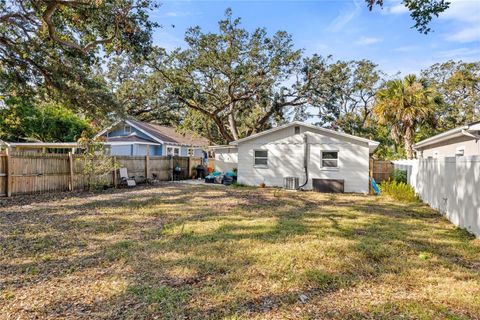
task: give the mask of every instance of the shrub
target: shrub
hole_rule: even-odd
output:
[[[406,202],[420,202],[420,199],[413,188],[409,185],[403,182],[389,181],[383,181],[380,185],[381,194],[389,196],[399,201]]]
[[[408,183],[407,178],[407,171],[399,169],[395,169],[393,172],[393,176],[392,176],[394,181],[398,183],[403,183],[407,184]]]

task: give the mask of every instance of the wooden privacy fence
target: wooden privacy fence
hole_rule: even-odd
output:
[[[394,170],[394,166],[393,162],[389,161],[374,160],[370,160],[370,176],[374,178],[377,183],[390,179],[392,175]]]
[[[62,154],[31,154],[14,153],[10,154],[0,154],[0,196],[9,196],[17,194],[21,194],[86,189],[89,184],[88,178],[84,172],[84,163],[82,155]],[[178,166],[183,170],[174,178],[179,179],[188,179],[194,174],[197,166],[203,164],[202,158],[195,157],[165,156],[111,156],[112,164],[117,163],[119,167],[126,167],[130,177],[134,176],[136,181],[140,183],[148,179],[156,179],[162,181],[167,181],[173,179],[173,169]],[[113,171],[102,176],[92,177],[92,181],[100,185],[116,186],[120,180],[118,172]]]

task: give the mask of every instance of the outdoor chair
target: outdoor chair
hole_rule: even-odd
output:
[[[136,186],[136,182],[134,178],[128,176],[127,168],[124,167],[119,169],[120,176],[122,184],[128,187],[134,187]]]

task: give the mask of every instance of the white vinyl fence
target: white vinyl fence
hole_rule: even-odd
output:
[[[460,227],[466,229],[480,238],[480,156],[470,156],[466,157],[450,157],[430,158],[414,160],[406,160],[394,161],[395,168],[398,169],[406,170],[409,184],[412,185],[423,201],[444,214],[451,222]]]

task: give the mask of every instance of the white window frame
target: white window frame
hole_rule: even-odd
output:
[[[320,166],[322,170],[338,170],[340,166],[340,161],[339,150],[321,150],[320,153]],[[324,159],[323,156],[324,153],[328,153],[331,152],[336,152],[337,154],[337,158],[335,159]],[[337,164],[335,167],[328,167],[323,165],[323,161],[326,160],[336,160]]]
[[[166,146],[166,147],[165,151],[167,156],[180,156],[181,152],[180,147],[174,146]],[[175,154],[175,151],[178,151],[178,154]],[[169,149],[171,149],[171,152],[169,152]]]
[[[254,149],[253,152],[253,166],[255,167],[264,168],[268,168],[268,150],[264,149]],[[257,157],[256,154],[257,151],[262,151],[267,153],[267,156],[265,157]],[[266,159],[267,161],[267,163],[265,164],[256,164],[256,159]]]
[[[465,146],[460,146],[456,148],[455,156],[457,157],[464,156],[465,154]]]
[[[125,126],[124,124],[124,133],[131,133],[132,131],[132,127],[130,125],[126,124]],[[129,130],[126,129],[129,128]]]
[[[192,158],[195,154],[195,151],[199,149],[200,148],[190,147],[192,148],[188,148],[187,152],[188,156],[192,156]]]

